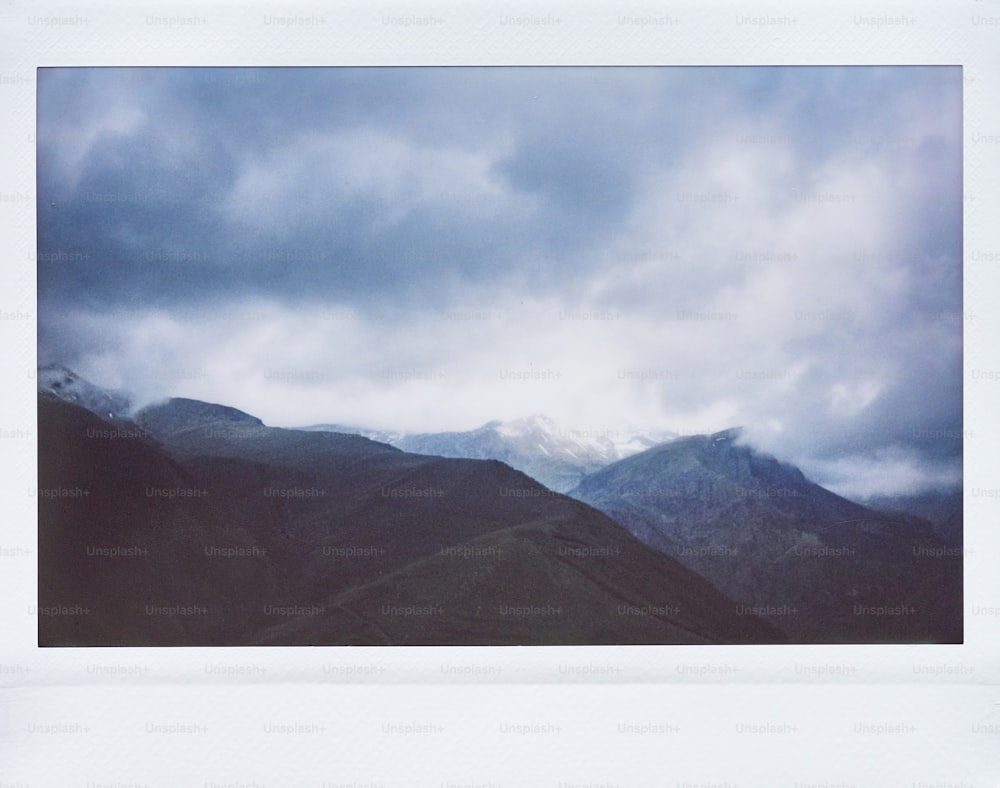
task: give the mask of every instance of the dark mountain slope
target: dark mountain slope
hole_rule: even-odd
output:
[[[40,645],[140,645],[232,642],[249,624],[240,611],[219,606],[219,600],[230,598],[232,588],[255,582],[262,593],[275,593],[273,573],[252,571],[247,563],[221,560],[205,553],[237,544],[252,549],[259,546],[227,506],[213,499],[200,480],[169,458],[131,422],[106,422],[83,408],[40,393],[39,398],[39,633]],[[186,608],[186,612],[164,611],[171,606]]]
[[[733,601],[671,559],[641,544],[604,515],[577,501],[555,494],[503,463],[420,457],[356,436],[268,428],[246,413],[188,400],[175,400],[142,410],[130,430],[144,434],[101,441],[89,436],[112,426],[77,406],[40,395],[40,487],[86,487],[92,494],[78,499],[43,497],[39,505],[41,605],[89,604],[90,614],[40,617],[42,644],[244,644],[781,642],[782,634],[753,616],[737,614]],[[90,544],[142,546],[146,557],[87,559]],[[202,495],[167,498],[147,495],[146,490],[202,490]],[[432,599],[444,612],[423,615],[416,609]],[[175,609],[194,606],[207,612],[186,613]]]
[[[722,643],[755,642],[761,635],[758,620],[736,615],[731,600],[720,607],[718,591],[700,577],[675,563],[669,568],[622,530],[609,533],[604,523],[548,521],[494,531],[410,563],[378,579],[326,598],[312,615],[277,626],[265,635],[265,642],[327,642],[332,638],[354,643],[375,642],[432,645],[459,643],[491,645]],[[771,643],[784,640],[776,629],[768,634]]]
[[[962,634],[961,556],[947,550],[929,522],[908,515],[887,515],[851,502],[809,481],[798,469],[739,444],[737,430],[712,435],[687,437],[613,464],[587,477],[571,494],[607,513],[646,543],[677,559],[747,606],[771,606],[769,619],[799,642],[958,642]]]

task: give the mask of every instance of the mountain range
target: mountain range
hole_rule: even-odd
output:
[[[455,458],[500,460],[525,473],[556,492],[569,492],[587,475],[613,462],[677,437],[675,432],[665,431],[580,430],[562,426],[548,416],[537,415],[509,421],[494,420],[474,430],[454,432],[424,433],[390,432],[346,427],[342,425],[314,425],[303,429],[350,432],[388,443],[409,452]]]
[[[597,510],[551,490],[501,462],[419,456],[352,434],[272,428],[235,408],[178,398],[148,406],[126,418],[99,415],[60,388],[39,391],[39,645],[245,645],[478,644],[501,645],[741,643],[783,642],[779,628],[738,611],[736,602],[675,560],[647,546]]]
[[[961,524],[944,539],[939,525],[908,513],[879,511],[847,500],[811,482],[796,468],[745,445],[739,429],[703,436],[650,435],[633,439],[570,433],[544,417],[490,423],[470,432],[414,435],[368,431],[397,445],[340,429],[280,429],[231,407],[175,397],[131,413],[127,395],[103,391],[63,368],[39,372],[39,609],[61,609],[83,599],[88,614],[39,616],[42,645],[776,643],[962,642]]]

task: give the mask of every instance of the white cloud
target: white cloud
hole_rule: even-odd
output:
[[[961,462],[953,459],[949,460],[929,461],[915,453],[896,446],[869,454],[848,455],[826,461],[807,460],[801,464],[804,472],[815,479],[822,479],[825,487],[836,493],[855,500],[860,500],[879,495],[896,496],[917,495],[932,491],[946,491],[960,485],[962,480]]]

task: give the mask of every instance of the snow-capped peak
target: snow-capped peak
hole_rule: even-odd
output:
[[[535,414],[531,416],[506,422],[495,421],[488,423],[487,427],[492,427],[497,434],[508,438],[518,438],[532,435],[551,436],[556,435],[559,431],[558,426],[554,420],[544,415]]]
[[[107,419],[127,418],[131,410],[130,398],[122,392],[105,390],[91,383],[64,366],[57,364],[49,364],[38,368],[37,375],[37,386],[39,390],[84,407],[101,417]]]

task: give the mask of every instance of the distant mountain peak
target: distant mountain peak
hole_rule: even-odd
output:
[[[313,431],[322,429],[361,435],[412,453],[455,458],[500,460],[527,474],[551,489],[562,493],[576,486],[585,475],[618,460],[644,451],[677,438],[676,432],[661,430],[646,431],[636,427],[625,430],[603,429],[570,429],[546,414],[536,413],[511,420],[493,419],[472,430],[428,433],[391,432],[333,424],[315,425],[302,428]]]
[[[744,436],[745,430],[741,425],[736,427],[728,428],[712,434],[709,437],[713,443],[724,442],[732,442],[736,441]]]
[[[493,421],[484,426],[489,427],[505,437],[519,437],[531,433],[539,433],[543,435],[555,435],[566,431],[560,430],[555,420],[547,416],[538,414],[509,421]]]
[[[493,420],[476,429],[463,432],[450,432],[404,435],[390,442],[407,452],[460,458],[500,460],[529,475],[555,491],[564,492],[572,488],[586,475],[610,463],[677,437],[674,433],[604,430],[568,429],[549,416],[538,413],[509,421]]]

